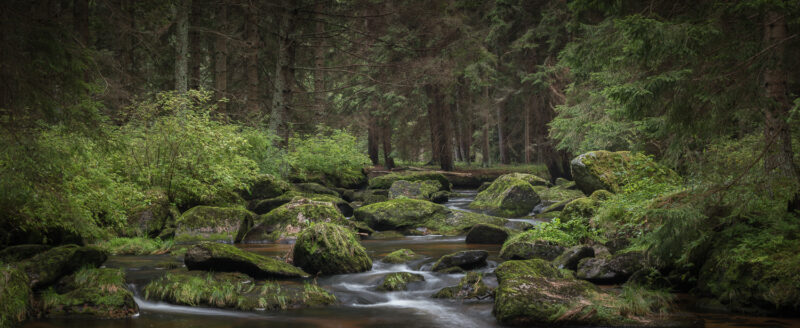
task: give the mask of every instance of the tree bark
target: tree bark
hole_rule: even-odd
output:
[[[315,32],[316,36],[319,41],[314,49],[314,95],[316,111],[314,116],[320,118],[324,117],[325,109],[325,101],[326,97],[324,92],[325,86],[324,80],[325,76],[323,69],[325,64],[325,44],[324,39],[325,27],[322,14],[317,14],[315,28]],[[315,11],[318,13],[322,13],[324,9],[324,2],[319,0],[315,6]]]
[[[370,110],[367,115],[368,115],[368,155],[373,165],[376,166],[380,164],[379,159],[379,130],[377,124],[376,119]]]
[[[428,107],[428,119],[430,131],[431,150],[432,154],[431,163],[440,163],[441,149],[441,134],[439,121],[440,119],[439,109],[441,108],[441,99],[439,98],[437,86],[432,85],[425,85],[426,93],[431,101]]]
[[[201,67],[203,60],[201,34],[197,31],[193,31],[189,26],[189,39],[190,57],[189,80],[189,88],[194,89],[200,89],[201,73]],[[201,13],[200,12],[201,9],[196,0],[191,5],[189,21],[196,25],[200,20]]]
[[[487,167],[491,165],[490,156],[490,140],[489,136],[490,116],[490,107],[489,90],[487,85],[484,89],[484,97],[485,103],[484,114],[483,136],[482,158],[482,166]]]
[[[525,105],[524,110],[524,139],[523,143],[524,151],[524,160],[526,164],[531,164],[531,145],[530,141],[531,137],[531,108],[529,108],[533,105],[529,103]]]
[[[189,23],[188,18],[191,5],[191,0],[180,0],[175,8],[176,14],[176,45],[175,72],[175,90],[181,93],[186,93],[188,89],[188,31]]]
[[[228,27],[228,5],[227,0],[221,0],[217,12],[217,21],[219,25],[219,35],[215,39],[214,49],[215,53],[214,57],[214,80],[217,99],[227,97],[228,68],[227,64],[228,60],[228,45],[227,41]],[[227,112],[227,102],[221,102],[217,105],[222,112]]]
[[[441,108],[439,123],[442,133],[440,141],[441,143],[440,166],[443,171],[450,171],[454,170],[454,164],[453,157],[454,153],[452,148],[453,138],[451,119],[451,104],[445,100],[444,94],[439,93]]]
[[[497,104],[496,107],[497,124],[498,136],[498,144],[500,160],[501,164],[508,164],[506,153],[504,145],[503,122],[503,111],[502,109],[504,104]]]
[[[395,166],[393,158],[391,155],[392,151],[392,128],[390,122],[385,119],[383,124],[381,128],[382,132],[381,135],[383,148],[384,158],[384,165],[387,170],[392,170]]]
[[[246,94],[245,109],[246,113],[245,117],[250,118],[254,118],[260,113],[260,98],[259,85],[258,62],[259,41],[258,22],[259,9],[256,1],[250,1],[246,9],[245,18],[245,37],[247,48],[245,52],[246,90]]]

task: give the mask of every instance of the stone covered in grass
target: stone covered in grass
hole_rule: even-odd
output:
[[[331,222],[343,224],[346,220],[339,210],[330,202],[313,200],[301,197],[295,197],[292,201],[277,208],[264,215],[260,216],[256,225],[242,238],[246,242],[277,241],[294,238],[302,231],[311,224],[319,222]]]
[[[309,182],[307,183],[297,183],[293,185],[293,189],[297,191],[302,193],[313,194],[326,195],[334,197],[340,197],[339,193],[335,191],[320,184],[316,183]]]
[[[470,203],[469,207],[474,209],[485,210],[494,215],[505,217],[519,217],[524,216],[531,212],[536,205],[541,201],[539,196],[535,191],[532,185],[527,181],[518,177],[514,174],[507,174],[497,178],[488,188],[477,194],[474,201]]]
[[[379,285],[377,289],[380,291],[400,291],[407,290],[408,283],[424,281],[425,280],[422,275],[409,272],[394,272],[386,275],[383,280]]]
[[[353,208],[350,204],[340,197],[327,194],[319,194],[294,191],[290,191],[277,197],[256,201],[255,203],[251,203],[251,210],[255,213],[261,215],[268,213],[273,210],[292,201],[295,197],[299,197],[320,202],[327,202],[331,203],[338,208],[342,215],[347,216],[351,216],[353,212]]]
[[[539,196],[543,202],[562,202],[567,201],[586,196],[580,190],[574,189],[570,189],[559,186],[548,187],[544,186],[534,186],[533,189]]]
[[[381,260],[386,263],[397,264],[405,263],[419,257],[416,253],[409,249],[400,249],[390,253]]]
[[[12,266],[0,264],[0,327],[14,327],[26,320],[30,312],[30,305],[32,294],[28,278],[24,272]]]
[[[63,245],[38,254],[38,255],[18,263],[18,267],[27,274],[30,279],[30,287],[36,289],[51,285],[64,276],[71,274],[84,266],[93,267],[99,266],[107,260],[107,253],[98,247],[90,246]]]
[[[522,260],[538,258],[548,260],[552,260],[561,255],[568,246],[572,246],[570,237],[560,230],[553,230],[551,234],[545,233],[538,228],[520,233],[509,238],[503,245],[500,252],[500,257],[509,260]]]
[[[177,270],[151,282],[144,289],[146,299],[167,302],[180,305],[197,306],[208,306],[220,308],[229,308],[246,311],[257,310],[283,310],[331,305],[336,303],[335,295],[314,284],[307,283],[303,285],[282,285],[275,282],[268,281],[261,285],[255,283],[249,276],[239,273],[205,273]]]
[[[369,189],[389,189],[395,181],[403,180],[408,181],[416,181],[435,180],[440,182],[444,190],[450,190],[450,182],[442,173],[428,172],[404,172],[400,173],[392,173],[369,179]]]
[[[593,217],[595,213],[600,205],[598,201],[588,197],[582,197],[569,202],[566,204],[561,212],[560,216],[565,222],[572,219],[589,218]]]
[[[138,313],[138,307],[131,292],[127,288],[125,282],[125,272],[121,269],[99,268],[85,268],[62,279],[55,288],[48,289],[41,295],[41,304],[43,313],[49,317],[57,317],[77,315],[84,316],[91,316],[105,318],[121,318],[130,317]]]
[[[433,200],[433,195],[443,189],[441,183],[436,180],[411,181],[399,180],[392,184],[389,190],[389,198],[394,199],[403,197],[408,198],[426,200]]]
[[[491,224],[477,224],[470,229],[466,237],[466,243],[483,244],[498,244],[502,245],[509,236],[510,234],[509,229]]]
[[[239,242],[251,226],[256,217],[255,214],[243,208],[239,207],[196,206],[183,213],[176,223],[176,230],[174,240],[177,242],[186,243],[204,241],[225,242],[230,243]]]
[[[484,299],[492,296],[493,290],[486,285],[483,280],[483,274],[476,272],[469,272],[460,280],[459,285],[442,288],[431,296],[434,298],[461,299]]]
[[[487,264],[486,260],[488,257],[488,252],[484,250],[466,250],[445,255],[435,262],[431,270],[434,271],[443,271],[455,267],[465,270],[469,270],[486,266]]]
[[[258,176],[250,187],[248,191],[239,192],[245,200],[264,199],[276,197],[290,190],[292,186],[288,183],[273,176],[268,174],[263,174]]]
[[[355,219],[366,222],[371,228],[381,231],[386,230],[396,230],[411,234],[416,233],[418,228],[425,228],[437,233],[448,235],[456,235],[463,234],[476,224],[483,223],[498,225],[505,225],[505,219],[474,213],[449,209],[445,206],[426,201],[403,198],[364,206],[356,210],[354,214]]]
[[[604,189],[616,193],[620,192],[625,185],[632,181],[647,177],[651,179],[653,183],[668,182],[679,182],[679,176],[673,171],[655,162],[644,154],[625,151],[614,152],[602,151],[593,151],[578,156],[571,161],[571,172],[579,189],[588,196],[597,190]]]
[[[372,261],[354,234],[350,229],[331,223],[317,223],[307,228],[298,235],[293,252],[294,264],[309,273],[334,274],[362,272],[370,270],[372,266]]]
[[[242,250],[234,246],[226,244],[207,242],[203,242],[188,249],[185,256],[184,262],[189,270],[200,270],[220,272],[240,272],[251,276],[258,279],[273,278],[288,278],[307,277],[308,274],[296,267],[282,261],[272,258],[263,256]]]

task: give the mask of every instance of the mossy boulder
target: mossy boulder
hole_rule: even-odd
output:
[[[560,186],[555,186],[551,187],[541,186],[533,186],[534,190],[539,196],[543,203],[556,203],[560,202],[573,200],[585,196],[580,190],[570,189],[565,188]]]
[[[397,264],[405,263],[420,257],[410,249],[400,249],[390,253],[381,260],[386,263]]]
[[[369,189],[390,189],[393,183],[400,180],[411,181],[416,181],[435,180],[440,182],[443,189],[446,190],[450,190],[450,182],[442,173],[428,172],[405,172],[392,173],[372,178],[369,181]]]
[[[596,190],[588,197],[596,201],[600,202],[605,201],[613,197],[613,193],[610,192],[606,190]]]
[[[41,299],[42,311],[46,317],[83,316],[90,316],[104,318],[123,318],[130,317],[138,313],[138,307],[131,292],[127,288],[125,280],[125,273],[122,269],[100,268],[85,268],[69,276],[62,278],[56,287],[49,289],[42,293]]]
[[[25,273],[14,266],[8,265],[0,264],[0,328],[15,327],[27,319],[30,314],[31,299],[33,294],[31,289],[29,280]]]
[[[469,270],[486,266],[487,264],[486,260],[488,257],[488,252],[484,250],[466,250],[445,255],[435,262],[431,270],[434,271],[443,271],[454,267],[458,267],[464,270]]]
[[[247,311],[267,310],[271,311],[325,306],[335,304],[337,299],[331,293],[315,284],[281,284],[269,281],[257,285],[250,276],[239,273],[210,273],[194,271],[177,270],[168,273],[144,286],[145,299],[168,302],[174,304],[193,306],[208,306],[220,308],[228,308]]]
[[[341,198],[328,194],[323,194],[307,193],[294,191],[290,191],[277,197],[268,199],[254,201],[249,208],[255,213],[261,215],[265,214],[283,205],[292,201],[296,197],[306,198],[307,199],[320,202],[327,202],[331,203],[346,217],[352,216],[353,212],[353,208],[348,202]]]
[[[351,273],[367,271],[372,268],[372,261],[352,231],[342,226],[330,223],[317,223],[307,228],[298,235],[294,248],[293,255],[294,264],[310,273],[332,274]]]
[[[587,280],[594,283],[601,284],[611,284],[624,283],[634,273],[644,267],[645,261],[644,254],[641,252],[634,251],[632,252],[620,253],[616,254],[609,258],[587,258],[580,260],[577,268],[577,272],[576,276],[580,279]]]
[[[589,218],[593,217],[600,204],[598,201],[588,197],[582,197],[569,202],[566,204],[561,212],[561,217],[565,222],[572,219]]]
[[[484,182],[477,188],[477,192],[479,193],[487,189],[491,186],[492,182],[493,181],[486,181],[488,182]]]
[[[502,245],[510,235],[509,229],[491,224],[477,224],[470,229],[466,237],[466,243],[477,244],[498,244]]]
[[[555,259],[553,261],[553,265],[560,269],[567,269],[575,271],[577,268],[580,261],[585,258],[590,258],[595,256],[594,248],[586,245],[578,245],[570,248],[565,251]]]
[[[344,217],[332,202],[320,201],[312,200],[308,198],[296,197],[289,202],[259,217],[255,225],[245,235],[242,240],[248,242],[279,241],[293,239],[302,231],[311,224],[318,222],[332,222],[342,224],[346,221]]]
[[[209,242],[202,242],[188,249],[184,257],[184,262],[189,270],[199,270],[221,272],[240,272],[258,279],[275,278],[287,278],[308,277],[307,273],[297,267],[276,259],[263,256],[242,250],[232,245]]]
[[[90,267],[97,267],[106,261],[108,254],[99,247],[91,246],[63,245],[38,254],[17,264],[18,267],[27,274],[30,280],[30,288],[37,289],[51,285],[63,277],[70,274],[85,266]]]
[[[442,288],[431,296],[434,298],[440,298],[464,300],[465,299],[476,299],[480,300],[490,298],[493,294],[493,289],[486,285],[483,280],[483,274],[478,272],[467,272],[465,276],[460,280],[458,285]]]
[[[293,189],[297,191],[302,193],[313,194],[327,195],[335,197],[340,197],[339,193],[318,183],[297,183],[293,185]]]
[[[503,245],[500,252],[500,257],[504,259],[511,260],[544,259],[550,261],[554,259],[563,253],[569,245],[565,242],[557,240],[550,240],[541,238],[536,230],[530,230],[515,235],[508,239]]]
[[[353,202],[359,203],[363,205],[368,205],[380,202],[388,201],[388,190],[382,189],[367,189],[369,190],[358,191],[353,193]]]
[[[432,200],[434,193],[442,190],[442,186],[440,182],[436,180],[408,181],[404,180],[398,180],[392,184],[389,190],[389,199],[393,199],[405,197],[406,198],[426,200]]]
[[[474,201],[469,206],[470,208],[488,211],[490,214],[505,217],[520,217],[529,214],[533,209],[541,200],[539,196],[534,190],[533,186],[527,181],[518,177],[514,174],[507,174],[497,178],[487,189],[477,194]]]
[[[263,174],[258,176],[248,190],[239,192],[245,200],[264,199],[276,197],[290,190],[292,186],[288,183],[269,174]]]
[[[230,243],[239,242],[252,225],[257,215],[243,208],[236,207],[196,206],[183,213],[176,223],[176,230],[174,240],[181,243],[187,243],[205,241],[225,242]]]
[[[463,234],[476,224],[483,223],[498,225],[505,225],[505,219],[469,212],[453,210],[441,205],[426,201],[404,198],[373,204],[358,208],[354,213],[354,218],[359,221],[364,221],[372,228],[379,231],[388,230],[396,230],[413,235],[418,232],[417,228],[427,229],[429,233],[438,233],[448,235],[454,235]]]
[[[426,281],[422,275],[409,272],[394,272],[386,275],[382,280],[377,289],[380,291],[400,291],[407,290],[407,284],[414,282],[419,282]]]
[[[616,193],[620,192],[625,185],[632,181],[646,177],[651,178],[653,183],[666,182],[679,182],[679,176],[673,171],[655,162],[644,154],[626,151],[612,152],[602,150],[589,152],[578,156],[571,161],[571,172],[578,188],[588,196],[596,190],[604,189]]]
[[[24,244],[20,245],[10,246],[1,250],[0,251],[0,263],[4,262],[8,263],[20,261],[34,256],[45,251],[49,250],[52,246],[37,244]]]
[[[527,182],[533,186],[551,186],[551,183],[547,180],[538,176],[533,174],[521,173],[516,172],[512,173],[506,174],[515,178],[521,179]]]

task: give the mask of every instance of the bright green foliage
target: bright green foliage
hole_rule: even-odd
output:
[[[390,253],[381,260],[386,263],[390,263],[395,264],[405,263],[419,256],[410,249],[400,249]]]
[[[563,210],[561,211],[560,218],[566,222],[572,219],[591,218],[594,214],[596,210],[599,205],[599,202],[591,198],[587,197],[582,197],[571,201],[565,205]]]
[[[354,136],[343,130],[333,130],[328,133],[321,132],[315,135],[304,138],[292,137],[289,141],[289,151],[288,158],[294,174],[304,180],[313,180],[313,177],[322,176],[338,186],[344,186],[357,185],[365,178],[362,172],[362,168],[369,163],[369,159],[363,152],[361,147]]]
[[[28,279],[24,272],[12,266],[0,263],[0,328],[9,328],[14,327],[25,320],[29,314],[32,294]]]
[[[232,308],[247,310],[255,308],[253,298],[248,297],[248,293],[254,292],[256,286],[249,276],[239,273],[196,273],[181,271],[168,273],[164,276],[149,283],[145,288],[145,298],[164,301],[175,304],[194,306],[203,305],[224,308]],[[272,289],[264,288],[263,290],[272,291]]]
[[[372,268],[372,261],[352,231],[347,228],[331,223],[317,223],[303,230],[298,236],[293,251],[295,265],[313,274],[317,273],[326,274],[350,273],[367,271]]]
[[[397,272],[388,274],[383,278],[383,282],[376,288],[380,291],[401,291],[407,289],[407,284],[413,282],[426,281],[422,275],[409,272]]]
[[[97,246],[112,255],[140,255],[163,254],[169,251],[174,244],[171,240],[166,240],[136,237],[136,238],[115,237],[108,240],[97,243]]]
[[[127,288],[125,282],[125,272],[121,269],[99,268],[85,268],[62,280],[64,286],[58,286],[69,291],[60,294],[52,288],[43,292],[41,297],[42,309],[47,316],[86,315],[108,318],[119,318],[130,317],[138,312],[138,307],[133,298],[133,294]]]

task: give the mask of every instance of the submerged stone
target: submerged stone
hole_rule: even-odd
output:
[[[486,259],[488,258],[488,252],[484,250],[468,250],[466,251],[461,251],[442,256],[433,266],[431,270],[434,271],[441,271],[453,267],[458,267],[464,270],[468,270],[483,267],[487,265]]]
[[[297,267],[276,259],[245,251],[231,245],[218,243],[207,242],[203,242],[188,249],[184,258],[184,262],[189,270],[199,270],[221,272],[241,272],[257,279],[274,278],[287,278],[308,277],[307,273]]]
[[[465,276],[462,278],[457,286],[444,287],[432,295],[433,298],[438,298],[457,299],[461,300],[466,299],[477,299],[479,300],[488,298],[493,295],[494,290],[486,285],[483,280],[483,274],[476,272],[467,272]]]

